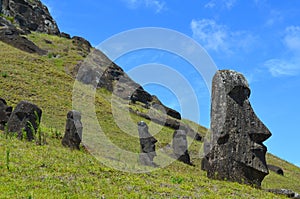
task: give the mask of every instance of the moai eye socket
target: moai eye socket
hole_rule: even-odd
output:
[[[249,98],[250,94],[250,89],[244,86],[235,86],[228,94],[230,97],[240,105],[242,106],[244,101]]]

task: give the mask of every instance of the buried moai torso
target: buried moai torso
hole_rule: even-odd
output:
[[[74,149],[80,149],[80,145],[82,138],[82,133],[83,127],[81,121],[81,113],[77,111],[73,110],[68,112],[67,117],[66,125],[65,134],[62,140],[62,144],[67,147]]]
[[[142,165],[151,166],[157,166],[153,161],[153,160],[156,155],[155,147],[155,143],[158,141],[149,133],[147,124],[144,122],[142,121],[138,123],[138,128],[140,143],[141,148],[141,152],[139,156],[140,162]]]
[[[173,135],[173,143],[172,143],[174,154],[176,159],[187,164],[192,164],[190,160],[190,155],[189,157],[188,149],[187,134],[185,130],[175,130],[174,134]]]
[[[265,156],[267,149],[262,143],[272,135],[264,124],[259,119],[254,112],[249,102],[250,90],[247,81],[242,74],[229,70],[223,70],[217,72],[213,78],[212,91],[211,120],[211,131],[212,133],[208,151],[205,157],[207,163],[206,168],[208,177],[218,179],[225,179],[242,183],[251,184],[259,187],[263,179],[268,173],[268,169],[266,163]]]

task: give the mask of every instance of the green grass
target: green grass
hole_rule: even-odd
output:
[[[136,123],[143,119],[126,111],[128,106],[146,112],[139,104],[130,105],[124,100],[116,100],[111,98],[111,93],[103,89],[98,89],[95,95],[95,108],[97,119],[102,130],[100,135],[91,134],[98,126],[92,122],[93,117],[90,108],[87,103],[74,104],[83,113],[84,135],[84,142],[89,144],[79,151],[73,151],[61,146],[61,137],[64,131],[67,112],[72,109],[72,94],[74,83],[74,79],[66,73],[79,61],[84,59],[70,40],[49,35],[33,33],[27,37],[33,41],[40,47],[49,51],[48,55],[40,56],[23,52],[0,42],[0,49],[6,49],[0,52],[0,75],[0,81],[1,87],[0,96],[7,100],[8,104],[14,106],[21,100],[28,100],[38,105],[43,111],[41,131],[46,135],[47,145],[39,146],[32,142],[20,141],[13,137],[7,137],[0,131],[0,198],[99,198],[103,197],[108,198],[182,198],[186,197],[199,198],[280,198],[280,197],[252,187],[231,182],[211,180],[206,177],[206,173],[200,170],[201,161],[200,160],[202,143],[189,139],[191,159],[195,167],[185,165],[176,161],[150,173],[133,173],[123,172],[116,169],[141,171],[149,168],[138,165],[136,156],[128,157],[115,151],[114,146],[118,146],[121,150],[136,153],[140,150]],[[268,162],[282,167],[286,174],[285,178],[272,173],[263,181],[263,188],[288,188],[299,192],[300,169],[272,155],[268,155]],[[146,121],[152,134],[158,139],[157,148],[159,152],[154,161],[158,162],[169,161],[167,147],[171,142],[174,130]],[[184,119],[183,121],[204,134],[206,129]],[[87,92],[83,99],[87,102],[92,98],[92,93]],[[89,86],[79,84],[79,90],[88,91]],[[101,138],[108,138],[112,144],[105,143]],[[52,45],[45,41],[51,41]]]

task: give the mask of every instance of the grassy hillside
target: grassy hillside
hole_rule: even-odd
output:
[[[0,198],[121,198],[185,198],[189,197],[198,198],[279,198],[281,197],[248,186],[230,182],[210,180],[200,168],[200,159],[202,143],[189,141],[191,145],[189,150],[195,167],[185,165],[176,161],[162,169],[156,170],[150,173],[133,173],[121,172],[106,165],[112,165],[122,169],[128,169],[128,160],[125,156],[113,159],[108,156],[102,156],[104,164],[99,161],[84,148],[79,151],[72,151],[61,146],[61,139],[64,129],[67,112],[72,109],[72,95],[74,80],[66,72],[80,60],[84,59],[82,53],[73,45],[71,40],[47,35],[34,33],[28,37],[42,48],[49,51],[48,55],[42,56],[25,53],[0,42],[0,96],[8,101],[9,105],[15,106],[21,100],[27,100],[39,105],[43,109],[42,130],[47,136],[47,145],[40,146],[24,141],[20,141],[12,137],[6,137],[2,132],[0,138]],[[136,123],[143,119],[128,113],[130,118],[124,117],[113,109],[111,104],[111,94],[105,90],[99,88],[95,95],[95,101],[97,117],[105,136],[121,149],[132,152],[139,152],[139,144]],[[268,162],[282,167],[286,173],[284,177],[271,173],[263,183],[263,188],[288,188],[299,192],[300,169],[272,155],[268,155]],[[173,130],[146,121],[150,127],[150,132],[159,132],[154,136],[158,139],[157,148],[161,149],[169,144],[172,138]],[[129,106],[126,101],[118,100],[114,103],[118,110],[122,110]],[[195,129],[199,129],[201,133],[205,133],[205,128],[197,126],[189,121],[183,121],[189,124]],[[124,128],[131,130],[132,137],[121,130],[117,123],[122,123]],[[160,151],[157,158],[165,159],[169,157]],[[137,159],[132,165],[141,170],[145,169],[137,164]],[[93,144],[101,146],[105,144],[95,141]],[[133,108],[143,109],[137,103]],[[113,113],[118,115],[116,123]]]

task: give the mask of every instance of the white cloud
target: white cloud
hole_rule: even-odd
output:
[[[222,1],[218,0],[220,1],[215,0],[211,0],[207,3],[206,3],[204,7],[206,8],[210,8],[210,9],[214,8],[218,6],[218,7],[220,6],[221,8],[225,8],[229,10],[232,9],[235,4],[237,0],[220,0]]]
[[[237,51],[243,50],[244,51],[249,51],[252,47],[255,42],[255,37],[248,32],[244,31],[231,31],[227,26],[218,24],[216,21],[209,19],[203,19],[199,20],[192,20],[190,25],[193,32],[193,37],[201,43],[206,50],[211,51],[209,50],[215,51],[221,53],[232,54]]]
[[[287,26],[285,33],[286,33],[284,39],[284,43],[288,49],[292,51],[294,53],[298,55],[300,55],[300,26],[289,26],[288,28]]]
[[[271,10],[269,15],[270,15],[267,20],[265,24],[267,26],[272,26],[277,24],[283,21],[284,18],[281,12],[276,10]]]
[[[123,0],[123,2],[125,2],[130,9],[137,9],[141,7],[144,7],[154,9],[156,13],[159,13],[166,9],[166,3],[164,1],[158,0]]]
[[[270,59],[264,63],[264,66],[268,68],[273,77],[288,76],[293,76],[298,75],[299,71],[299,65],[298,65],[292,60],[276,59]]]
[[[225,40],[228,38],[227,31],[225,26],[219,25],[213,20],[205,19],[201,19],[203,20],[195,21],[197,20],[192,20],[191,25],[194,37],[200,40],[206,49],[214,50],[215,51],[224,50],[227,48]]]
[[[298,26],[290,26],[285,29],[285,34],[283,38],[284,51],[287,52],[286,55],[287,57],[280,58],[276,58],[268,60],[264,63],[264,66],[268,68],[269,72],[275,77],[286,76],[295,76],[300,74],[300,27]]]

